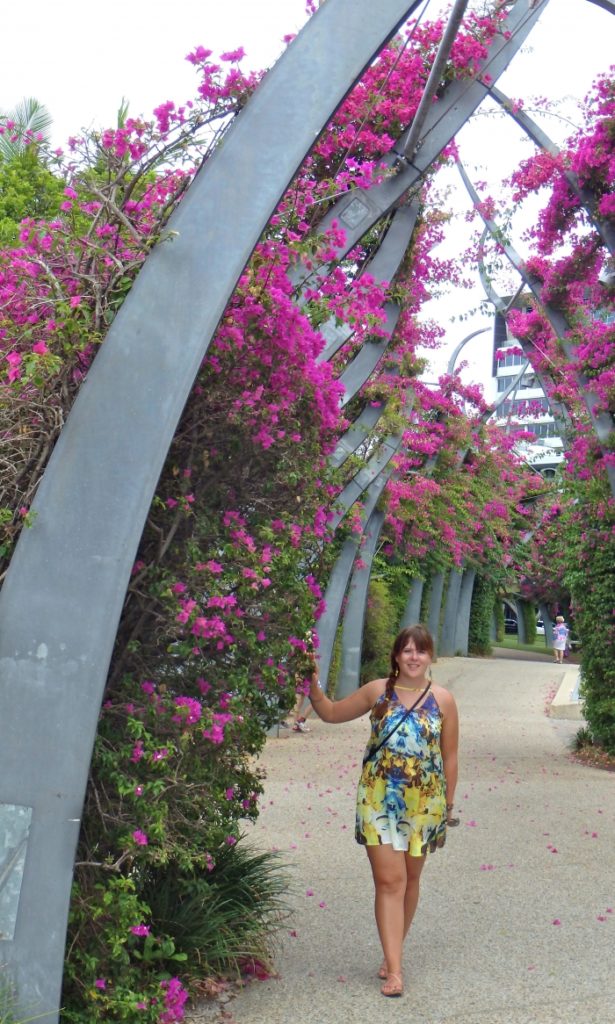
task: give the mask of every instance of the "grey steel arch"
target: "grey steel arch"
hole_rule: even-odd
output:
[[[546,646],[552,647],[553,643],[553,624],[547,605],[543,602],[539,602],[539,612],[542,619],[545,633],[545,638]]]
[[[362,268],[362,274],[368,272],[378,284],[392,281],[408,248],[417,222],[419,211],[419,203],[414,201],[402,205],[396,210],[375,254],[370,262]],[[329,361],[343,344],[351,338],[354,331],[345,325],[338,325],[333,317],[320,328],[327,341],[326,347],[320,355],[319,361]],[[400,311],[397,303],[389,303],[384,307],[387,314],[387,326],[390,336],[395,328]],[[352,392],[352,385],[347,385],[346,392]]]
[[[426,625],[433,638],[437,654],[439,641],[440,627],[440,619],[444,586],[444,573],[441,571],[432,575],[430,583],[429,602],[427,621]]]
[[[385,354],[390,344],[401,313],[401,306],[395,300],[389,300],[384,303],[385,322],[384,329],[385,335],[381,339],[363,345],[355,357],[342,373],[339,379],[344,387],[343,406],[354,397],[369,378]],[[378,281],[390,280],[404,257],[412,238],[419,214],[419,204],[414,202],[397,210],[390,228],[380,248],[384,250],[383,259],[372,272]],[[384,271],[390,272],[388,278]]]
[[[599,217],[596,210],[598,201],[594,191],[587,187],[581,187],[578,177],[572,170],[565,169],[563,173],[571,189],[577,196],[581,204],[585,209],[592,224],[611,254],[615,254],[615,226],[610,222]],[[509,97],[493,86],[490,91],[493,98],[526,133],[536,145],[556,157],[560,151],[558,147],[540,127],[522,109],[516,109]]]
[[[501,35],[493,40],[487,56],[480,64],[477,77],[445,84],[437,101],[427,110],[417,149],[412,161],[401,160],[395,145],[383,162],[397,172],[369,190],[356,188],[348,192],[329,209],[318,225],[319,233],[328,230],[335,221],[341,223],[346,233],[345,242],[334,250],[338,260],[343,258],[350,250],[401,198],[418,184],[433,163],[469,117],[489,93],[489,86],[484,84],[481,78],[486,72],[494,82],[504,71],[527,37],[550,0],[517,0],[511,6],[506,26],[509,39]]]
[[[0,955],[18,987],[17,1013],[44,1013],[50,1024],[57,1020],[66,922],[75,846],[96,722],[114,638],[131,567],[158,476],[189,390],[233,287],[278,200],[330,116],[371,59],[417,5],[419,0],[329,0],[314,16],[270,72],[193,183],[169,223],[167,238],[153,250],[117,317],[67,420],[33,504],[35,524],[21,535],[0,596],[0,748],[4,764],[0,777],[0,810],[16,820],[23,807],[32,814],[25,863],[14,903],[14,926],[8,939],[0,940]]]
[[[615,3],[613,3],[613,0],[589,0],[589,2],[603,9],[609,13],[615,14]]]
[[[514,604],[517,616],[517,631],[518,641],[521,643],[527,643],[527,634],[523,612],[523,603],[519,597],[517,596],[509,599],[512,604]]]
[[[317,622],[315,627],[320,641],[318,661],[323,687],[326,691],[338,624],[344,599],[356,556],[366,529],[366,525],[393,471],[390,463],[376,478],[367,489],[360,520],[360,530],[345,540],[331,573],[324,595],[326,609]]]
[[[329,463],[335,468],[339,468],[367,439],[370,433],[381,417],[383,410],[382,406],[366,405],[356,419],[341,438],[329,459]]]
[[[366,607],[373,560],[385,518],[384,513],[376,509],[370,517],[365,527],[365,539],[360,551],[361,560],[364,564],[360,567],[355,566],[349,586],[342,628],[342,662],[336,688],[336,698],[342,698],[358,688],[360,680],[361,655]]]
[[[467,657],[469,644],[469,631],[471,612],[471,606],[477,572],[469,568],[464,570],[459,596],[454,644],[455,652]]]
[[[491,328],[488,327],[475,330],[463,338],[454,349],[449,359],[447,366],[447,372],[450,376],[454,372],[457,360],[463,349],[468,343],[480,334],[488,332]]]
[[[486,216],[481,206],[478,195],[471,183],[460,160],[457,164],[461,177],[474,204],[490,233],[498,238],[498,243],[514,268],[518,272],[538,301],[553,330],[560,342],[568,360],[574,365],[574,350],[567,336],[571,327],[563,312],[552,304],[544,300],[541,283],[536,277],[528,272],[524,263],[512,245],[502,240],[501,235],[494,220]],[[579,371],[575,371],[576,380],[596,437],[603,451],[608,444],[615,426],[613,418],[609,412],[595,410],[599,400],[589,387],[589,380]],[[607,463],[605,469],[612,492],[615,496],[615,468]]]
[[[468,652],[469,630],[472,597],[476,575],[476,569],[454,567],[450,570],[448,585],[444,607],[444,615],[439,642],[439,655],[444,656],[452,656],[456,655],[467,656]]]
[[[431,102],[455,34],[452,27],[461,15],[464,0],[458,0],[440,47],[416,117],[409,133],[395,145],[389,156],[389,162],[396,170],[395,177],[369,190],[354,189],[337,201],[318,224],[317,231],[325,232],[337,219],[346,231],[345,243],[336,250],[337,259],[343,258],[360,238],[390,211],[401,197],[418,184],[424,173],[487,93],[480,80],[446,85],[437,103]],[[507,23],[510,39],[500,38],[493,43],[481,69],[495,79],[501,74],[548,2],[539,3],[516,0]],[[349,573],[350,548],[347,541],[332,574],[325,598],[327,613],[316,626],[321,642],[320,660],[321,672],[326,684],[338,620]],[[379,361],[389,342],[385,341],[362,349],[341,377],[345,389],[344,404],[357,393]],[[369,472],[360,474],[361,480],[352,481],[342,496],[338,522],[360,493],[369,477]],[[328,325],[327,332],[328,343],[322,358],[330,358],[350,335],[346,330]],[[387,310],[387,319],[391,335],[398,315],[394,307]],[[297,268],[294,279],[301,285],[301,269]],[[306,281],[316,273],[311,269],[302,280]],[[326,275],[326,269],[315,272]]]
[[[400,625],[400,629],[418,623],[420,619],[420,615],[423,591],[425,582],[423,578],[415,577],[412,582],[408,595],[402,618]]]
[[[456,653],[455,646],[457,614],[463,574],[463,570],[452,567],[449,572],[448,583],[444,605],[444,612],[438,647],[438,654],[444,656],[451,656]]]
[[[401,433],[385,439],[379,447],[378,452],[358,472],[346,486],[336,500],[337,509],[330,524],[332,530],[335,530],[351,507],[356,503],[370,486],[388,465],[395,454],[399,451],[402,438]]]
[[[516,300],[523,290],[523,284],[521,284],[517,292],[508,302],[495,291],[489,279],[484,263],[484,259],[480,259],[478,265],[479,275],[485,294],[496,310],[505,316],[513,307]],[[566,433],[570,425],[570,417],[566,408],[561,402],[550,400],[551,410],[560,430],[560,434],[564,447],[566,447]],[[527,361],[522,372],[525,373],[525,368],[531,364],[531,356],[534,346],[526,339],[517,339]],[[548,388],[545,376],[540,369],[532,367],[544,393],[548,394]],[[492,408],[494,413],[511,391],[522,373],[515,378],[500,400],[494,404]],[[489,231],[485,228],[481,240],[481,246]]]

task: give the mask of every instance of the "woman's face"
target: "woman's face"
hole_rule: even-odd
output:
[[[421,651],[417,650],[414,640],[409,640],[397,657],[397,663],[401,672],[413,678],[418,678],[423,676],[428,668],[431,664],[431,655],[426,651]]]

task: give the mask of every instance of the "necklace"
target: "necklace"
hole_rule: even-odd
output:
[[[411,692],[417,692],[426,688],[422,686],[420,687],[406,687],[395,684],[394,687],[397,690],[401,690]]]

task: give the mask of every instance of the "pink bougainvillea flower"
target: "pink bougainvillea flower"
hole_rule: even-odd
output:
[[[133,831],[132,836],[133,839],[136,844],[142,846],[147,846],[149,842],[148,837],[142,830],[138,830]]]
[[[150,934],[150,929],[148,925],[142,924],[130,927],[130,932],[136,936],[142,937],[146,936]]]

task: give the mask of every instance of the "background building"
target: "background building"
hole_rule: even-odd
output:
[[[529,365],[517,385],[497,410],[495,422],[508,433],[520,429],[531,431],[536,438],[535,442],[520,442],[517,452],[542,475],[548,478],[554,476],[563,459],[563,444],[547,398],[530,365]],[[506,391],[527,361],[526,357],[514,351],[520,349],[519,342],[510,335],[503,314],[496,312],[493,336],[492,388],[491,401],[495,402]],[[514,305],[518,308],[531,309],[529,296],[521,295]],[[500,358],[496,358],[496,352],[500,352]]]

